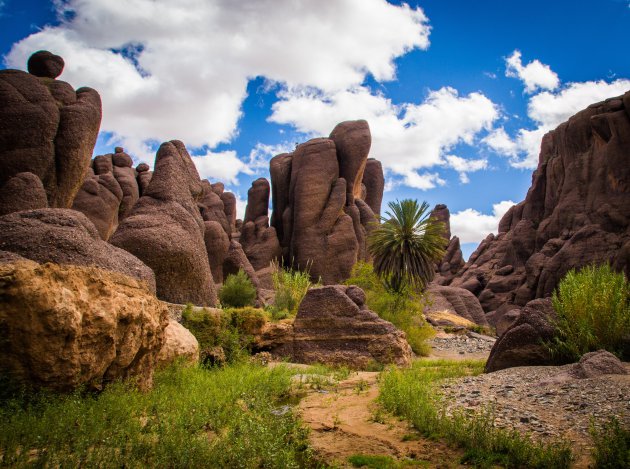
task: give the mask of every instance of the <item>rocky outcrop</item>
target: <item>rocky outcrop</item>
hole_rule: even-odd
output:
[[[533,175],[532,183],[525,200],[508,211],[500,222],[498,235],[488,235],[450,285],[464,287],[477,294],[485,311],[489,312],[505,305],[524,305],[532,299],[549,296],[569,269],[609,262],[618,270],[630,275],[630,167],[628,160],[630,145],[630,91],[622,96],[591,105],[568,120],[543,138],[538,166]]]
[[[443,258],[436,264],[436,275],[433,282],[439,285],[449,285],[455,276],[465,265],[458,236],[451,236],[450,221],[450,212],[447,206],[443,204],[439,204],[434,207],[431,213],[430,217],[444,224],[444,232],[443,236],[445,240],[446,249]]]
[[[248,277],[260,295],[260,284],[255,270],[249,261],[242,247],[238,241],[231,239],[228,250],[223,263],[223,277],[225,278],[229,275],[233,275],[237,274],[239,270],[243,270]]]
[[[269,182],[265,178],[260,178],[252,183],[252,187],[248,191],[248,200],[246,212],[241,229],[239,241],[247,257],[255,270],[259,270],[268,268],[271,262],[280,258],[282,252],[275,228],[269,225],[268,209],[270,190]]]
[[[332,132],[329,138],[316,138],[298,146],[293,153],[278,155],[271,160],[270,167],[272,182],[273,212],[271,222],[279,238],[284,262],[302,270],[309,270],[313,278],[320,279],[326,284],[338,283],[349,277],[352,267],[357,260],[367,259],[366,239],[370,224],[376,220],[373,209],[360,197],[364,197],[362,182],[371,141],[368,124],[364,120],[340,123]],[[377,169],[377,165],[371,164],[372,170]],[[378,189],[378,183],[369,185]]]
[[[373,158],[368,158],[363,176],[362,184],[365,186],[365,201],[369,206],[374,214],[378,217],[380,217],[381,206],[382,202],[384,187],[384,176],[381,162]]]
[[[40,209],[15,213],[0,217],[0,250],[12,252],[31,260],[41,263],[49,262],[81,266],[92,266],[126,275],[145,282],[149,291],[155,292],[156,285],[153,271],[135,256],[102,240],[94,225],[82,213],[69,209]]]
[[[506,331],[495,343],[486,364],[485,371],[490,372],[517,366],[557,365],[557,360],[551,354],[545,343],[550,341],[554,338],[556,330],[553,324],[556,314],[549,298],[532,300],[521,310],[517,318]]]
[[[31,173],[41,180],[46,193],[49,207],[69,208],[83,181],[98,134],[101,118],[101,102],[98,93],[90,88],[81,88],[75,91],[68,83],[55,79],[63,70],[63,59],[45,51],[40,51],[32,55],[28,63],[29,73],[10,69],[0,71],[0,182],[0,193],[9,181],[21,173]],[[17,195],[23,199],[23,203],[16,203],[19,207],[38,208],[28,204],[28,191]]]
[[[123,193],[123,197],[119,209],[119,217],[122,221],[130,212],[139,199],[140,195],[137,179],[137,173],[133,166],[133,159],[126,153],[122,147],[115,147],[115,153],[111,156],[113,167],[113,174],[121,188]]]
[[[301,303],[291,331],[285,326],[266,329],[261,341],[274,356],[288,357],[293,361],[300,363],[342,364],[356,368],[365,368],[375,363],[382,364],[393,363],[402,366],[410,364],[412,352],[405,338],[405,334],[397,329],[390,323],[381,319],[365,306],[365,294],[360,288],[353,286],[334,285],[310,289]]]
[[[593,352],[584,354],[576,364],[572,365],[568,372],[571,377],[578,379],[588,379],[606,375],[616,374],[625,375],[629,374],[628,370],[620,360],[613,354],[605,350],[600,350]]]
[[[204,239],[205,226],[197,205],[197,199],[202,195],[202,185],[196,169],[183,143],[179,141],[162,143],[157,153],[153,176],[147,189],[111,238],[113,244],[135,255],[155,271],[158,298],[173,303],[189,303],[214,306],[217,300]]]
[[[17,174],[6,182],[0,189],[0,216],[11,213],[24,210],[29,210],[48,207],[47,196],[41,180],[35,174],[28,172]]]
[[[224,279],[223,270],[223,264],[227,256],[230,245],[230,239],[219,222],[215,221],[204,221],[205,230],[204,235],[204,240],[207,253],[214,282],[217,284],[222,283]]]
[[[0,294],[2,301],[0,312],[0,328],[2,332],[2,346],[0,350],[0,374],[4,382],[16,387],[43,388],[59,391],[71,391],[80,386],[98,390],[113,380],[132,378],[143,388],[150,387],[156,362],[164,341],[164,328],[168,325],[167,307],[147,291],[144,283],[125,275],[97,268],[48,264],[40,265],[30,260],[0,264]]]
[[[484,312],[477,298],[471,292],[466,289],[446,286],[430,285],[426,291],[427,297],[427,303],[424,309],[424,313],[429,321],[433,313],[442,312],[448,312],[464,318],[478,325],[485,326],[489,326]]]
[[[164,367],[176,361],[185,362],[195,364],[199,362],[199,343],[192,333],[177,321],[173,319],[169,319],[168,324],[164,331],[164,343],[158,355],[157,360],[158,367]]]

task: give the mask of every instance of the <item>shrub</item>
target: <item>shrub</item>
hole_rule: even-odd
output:
[[[630,467],[630,429],[623,428],[617,418],[613,417],[604,425],[602,429],[598,430],[592,426],[590,430],[594,445],[593,452],[593,458],[595,462],[595,469],[606,469],[625,468]]]
[[[346,285],[357,285],[365,291],[367,306],[382,318],[390,322],[406,333],[408,343],[416,354],[426,356],[432,350],[426,341],[435,335],[435,331],[424,319],[422,314],[424,297],[407,287],[398,292],[388,291],[383,283],[373,270],[372,264],[364,262],[358,262],[353,268],[351,277],[346,281]]]
[[[273,306],[271,312],[274,319],[282,319],[295,316],[300,304],[308,289],[318,285],[318,283],[312,283],[309,272],[304,272],[297,270],[283,268],[274,263],[274,270],[272,275],[275,292],[275,297]]]
[[[583,354],[601,349],[605,349],[621,358],[630,358],[630,285],[622,273],[614,272],[609,265],[586,267],[579,271],[571,270],[560,283],[552,298],[553,305],[558,316],[556,322],[557,336],[549,346],[553,353],[563,358],[576,360]]]
[[[243,270],[240,268],[237,274],[228,275],[222,287],[219,292],[219,298],[223,306],[234,307],[241,307],[253,305],[256,297],[256,290],[251,281]]]

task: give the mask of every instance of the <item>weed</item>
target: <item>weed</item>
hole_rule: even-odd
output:
[[[312,282],[308,269],[305,271],[294,270],[290,268],[283,268],[273,261],[272,265],[273,271],[272,275],[275,293],[274,305],[270,308],[273,319],[278,320],[296,316],[299,305],[309,289],[319,284]]]
[[[363,467],[373,469],[389,469],[398,467],[398,463],[392,458],[388,456],[380,455],[371,455],[357,454],[349,457],[348,461],[352,466],[357,467]]]
[[[591,424],[590,432],[594,442],[593,457],[595,464],[595,469],[604,469],[625,468],[630,467],[630,428],[623,428],[616,417],[612,417],[602,428],[598,430]]]
[[[354,388],[355,393],[358,395],[365,391],[369,390],[369,385],[367,381],[363,379],[360,379],[357,383]]]
[[[253,305],[256,297],[256,290],[246,273],[240,268],[236,274],[228,275],[224,282],[222,287],[219,292],[219,298],[223,306],[232,307],[243,307]]]

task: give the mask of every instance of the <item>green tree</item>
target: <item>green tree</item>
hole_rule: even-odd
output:
[[[429,206],[426,201],[420,205],[417,200],[406,199],[401,201],[390,202],[388,206],[390,210],[386,212],[386,216],[382,218],[382,223],[371,232],[368,239],[368,248],[373,260],[374,270],[383,280],[390,291],[400,292],[409,287],[424,290],[435,274],[435,263],[443,257],[445,249],[444,224],[436,219],[430,217]]]

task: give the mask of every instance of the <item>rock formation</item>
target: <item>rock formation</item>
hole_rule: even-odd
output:
[[[204,239],[205,226],[197,205],[197,201],[203,190],[198,173],[183,143],[179,141],[162,143],[157,153],[153,176],[145,192],[111,238],[113,244],[135,255],[155,271],[158,298],[174,303],[188,303],[213,306],[217,300]]]
[[[426,291],[427,295],[427,304],[424,309],[424,313],[428,320],[432,313],[445,311],[453,313],[470,321],[478,325],[487,326],[488,322],[481,306],[477,298],[468,290],[461,288],[436,285],[434,284],[429,286]]]
[[[248,191],[248,202],[239,240],[247,257],[255,270],[260,270],[269,267],[271,261],[279,260],[282,253],[275,228],[269,225],[268,207],[269,203],[270,189],[269,183],[265,178],[260,178],[252,183],[252,187]]]
[[[176,360],[181,360],[193,364],[198,363],[200,350],[198,341],[192,333],[182,325],[173,319],[169,319],[168,324],[164,330],[164,343],[158,355],[157,360],[158,367],[163,367],[172,363]]]
[[[272,183],[273,212],[271,222],[279,238],[284,262],[303,270],[309,270],[314,279],[320,278],[326,284],[338,283],[349,277],[352,267],[357,260],[366,259],[366,237],[370,224],[376,220],[373,208],[363,200],[363,180],[371,141],[368,124],[364,120],[340,123],[332,132],[329,138],[316,138],[298,146],[293,153],[278,155],[271,160],[270,169]],[[383,191],[378,181],[378,165],[372,162],[369,186],[377,191]],[[371,199],[373,204],[383,196],[381,192]]]
[[[156,285],[153,271],[133,255],[102,240],[94,225],[82,213],[69,209],[40,209],[13,213],[0,217],[0,250],[11,252],[40,263],[52,262],[58,264],[67,264],[81,266],[94,266],[102,269],[121,273],[145,282],[149,291],[155,292]]]
[[[154,368],[164,341],[164,329],[168,323],[167,307],[147,291],[144,283],[125,275],[92,267],[68,266],[49,263],[42,265],[24,260],[0,265],[0,280],[2,344],[0,348],[0,375],[9,386],[43,388],[59,391],[71,391],[82,385],[92,389],[101,389],[106,383],[122,378],[133,377],[142,388],[151,386]]]
[[[456,235],[451,237],[450,222],[450,212],[447,206],[443,204],[438,204],[433,209],[430,216],[444,224],[444,238],[446,242],[446,252],[442,259],[436,266],[436,276],[432,282],[441,285],[449,285],[455,276],[465,265],[459,239]]]
[[[98,93],[90,88],[81,88],[75,91],[68,83],[55,79],[63,70],[63,59],[46,51],[39,51],[31,56],[28,63],[30,73],[9,69],[0,71],[0,157],[0,194],[13,190],[20,181],[13,181],[9,190],[3,187],[19,174],[23,184],[25,173],[31,173],[42,181],[49,207],[69,208],[83,181],[98,134],[101,118],[101,102]],[[16,194],[20,198],[13,202],[14,208],[26,209],[43,208],[41,197],[30,199],[31,191]],[[5,207],[2,213],[9,213]]]
[[[41,180],[35,174],[28,172],[17,174],[6,182],[0,189],[0,215],[3,215],[23,210],[29,210],[48,207],[47,196]]]
[[[288,357],[299,363],[313,363],[342,364],[357,368],[365,368],[373,363],[386,364],[392,363],[402,366],[410,364],[412,352],[405,338],[405,334],[397,329],[390,323],[381,319],[365,306],[365,293],[357,286],[332,285],[309,290],[301,303],[292,328],[284,324],[266,331],[260,339],[260,344],[264,344],[273,355],[281,357]]]
[[[368,158],[363,176],[362,184],[364,185],[366,194],[364,199],[371,209],[374,214],[378,217],[380,216],[381,207],[384,188],[384,176],[381,162],[373,158]]]
[[[122,220],[129,214],[139,198],[139,189],[137,179],[137,173],[133,166],[133,159],[126,153],[122,147],[115,147],[115,153],[111,156],[113,167],[113,174],[121,188],[123,193],[123,197],[119,209],[119,219]]]
[[[502,308],[506,312],[516,305],[524,305],[532,299],[549,296],[562,278],[569,270],[590,264],[610,262],[614,268],[630,276],[630,168],[629,160],[630,138],[630,91],[624,95],[594,104],[574,116],[543,138],[538,166],[533,175],[532,183],[525,200],[509,210],[500,221],[498,236],[488,235],[450,285],[465,288],[477,294],[486,313]]]

